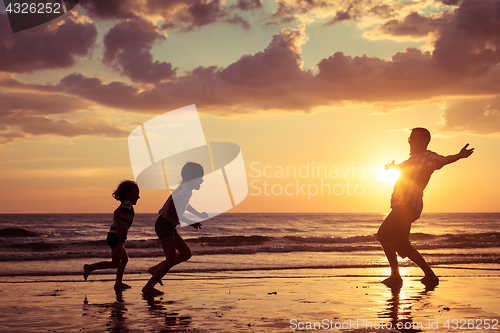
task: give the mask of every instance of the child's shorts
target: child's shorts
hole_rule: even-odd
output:
[[[116,233],[109,232],[106,240],[108,245],[113,249],[116,247],[120,239],[117,237]],[[127,237],[127,236],[125,232],[123,232],[121,239],[123,245]]]
[[[155,230],[160,240],[163,241],[174,239],[175,235],[177,234],[176,225],[165,219],[163,216],[159,216],[155,224]]]

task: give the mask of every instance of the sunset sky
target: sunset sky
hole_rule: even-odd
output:
[[[195,103],[207,141],[227,141],[240,145],[248,175],[249,195],[233,212],[387,212],[393,185],[383,179],[382,167],[393,160],[400,163],[409,157],[408,137],[412,127],[427,127],[434,136],[428,148],[442,155],[456,154],[467,143],[476,150],[472,156],[435,172],[424,194],[424,212],[500,212],[500,0],[426,0],[420,1],[386,0],[276,0],[171,0],[81,0],[75,10],[52,22],[13,34],[2,2],[0,6],[0,179],[2,185],[0,213],[111,213],[118,205],[110,195],[120,180],[133,179],[128,150],[128,135],[137,125],[166,112]],[[168,195],[167,191],[142,189],[136,212],[157,212]]]

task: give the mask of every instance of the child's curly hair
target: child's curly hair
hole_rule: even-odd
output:
[[[129,180],[125,180],[121,182],[113,193],[112,195],[116,200],[120,201],[124,201],[126,198],[126,194],[131,191],[135,189],[138,189],[138,186],[136,182]]]

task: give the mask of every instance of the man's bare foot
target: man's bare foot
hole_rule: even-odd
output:
[[[87,281],[87,279],[90,273],[89,265],[85,264],[83,268],[83,276],[85,281]]]
[[[382,281],[382,283],[389,287],[393,288],[394,287],[401,287],[403,283],[402,278],[399,276],[393,276],[391,275],[386,279]]]
[[[154,275],[155,271],[154,269],[153,271],[153,267],[152,267],[148,269],[149,274]],[[163,283],[161,279],[160,279],[158,283],[162,286],[163,286]]]
[[[115,289],[119,289],[121,290],[126,289],[130,289],[131,287],[130,285],[123,283],[116,283],[114,286]]]
[[[143,287],[142,292],[145,294],[151,295],[155,296],[164,294],[165,293],[161,291],[154,288],[149,288]]]
[[[439,279],[436,275],[430,276],[426,276],[420,280],[421,282],[422,283],[428,287],[434,287],[438,285],[439,283]]]

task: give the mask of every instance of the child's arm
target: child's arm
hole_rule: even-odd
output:
[[[475,148],[468,149],[466,148],[470,145],[466,144],[461,150],[458,154],[446,156],[446,157],[440,159],[436,164],[436,169],[440,169],[444,166],[448,164],[454,163],[460,159],[469,157],[473,152]]]
[[[191,226],[195,229],[200,229],[202,225],[201,223],[191,220],[187,218],[183,215],[178,215],[179,221],[181,221]]]
[[[207,218],[210,216],[205,212],[200,213],[190,205],[188,204],[187,208],[185,209],[189,212],[199,217],[200,218]],[[183,218],[179,218],[180,220],[189,224],[195,229],[197,230],[201,228],[202,226],[203,225],[199,222],[195,222],[188,219],[183,216],[181,217]]]
[[[116,234],[119,239],[122,237],[123,231],[121,223],[121,215],[124,211],[124,208],[120,207],[118,207],[114,212],[114,220],[117,227]]]
[[[190,205],[188,205],[186,209],[189,212],[199,217],[200,218],[207,218],[210,216],[205,212],[200,213]]]

